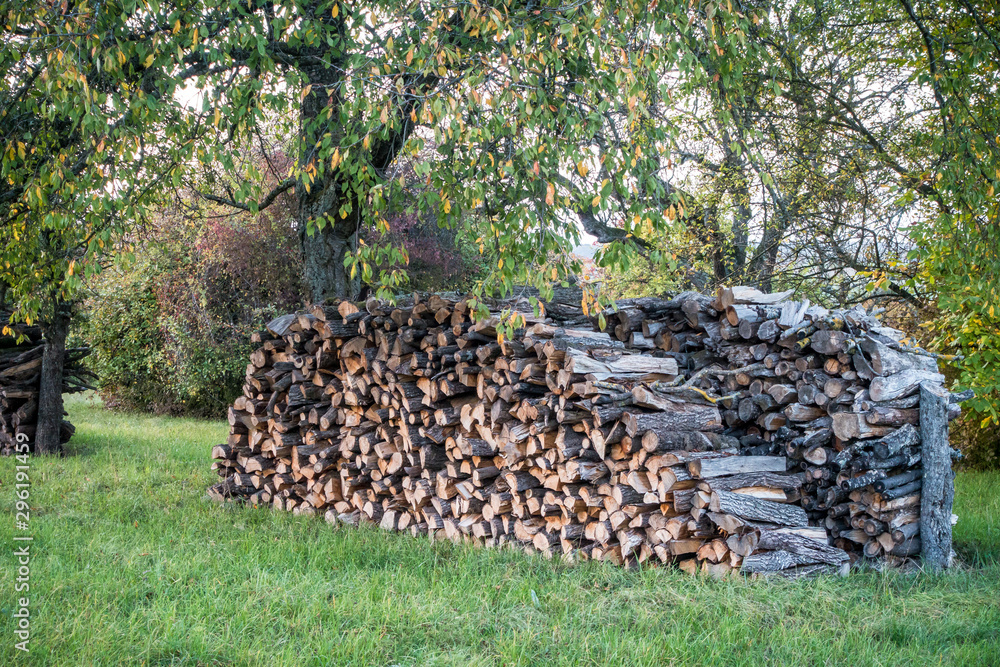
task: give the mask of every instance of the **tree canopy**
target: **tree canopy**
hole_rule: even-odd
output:
[[[81,275],[98,267],[90,260],[124,244],[157,194],[163,170],[184,162],[182,133],[189,127],[181,121],[175,95],[179,82],[172,59],[159,56],[165,44],[164,9],[157,11],[144,2],[119,2],[110,4],[27,2],[8,4],[0,19],[5,27],[0,48],[0,142],[3,152],[0,162],[0,218],[3,279],[21,316],[29,319],[43,315],[57,302],[69,299],[81,285]]]
[[[228,24],[194,16],[180,17],[179,35],[196,25],[186,59],[197,72],[202,114],[216,133],[199,157],[212,170],[201,179],[214,186],[205,197],[252,210],[268,205],[277,193],[294,187],[300,203],[300,225],[313,300],[356,291],[352,278],[390,289],[399,283],[398,274],[379,275],[373,270],[394,248],[361,246],[357,234],[360,228],[384,229],[390,216],[402,210],[433,212],[445,226],[470,213],[484,217],[490,231],[478,241],[497,257],[486,286],[507,289],[518,282],[546,287],[579,269],[568,254],[585,230],[608,244],[603,253],[614,261],[641,225],[661,227],[678,215],[676,199],[660,178],[672,126],[649,122],[649,107],[677,92],[659,74],[671,67],[682,71],[687,86],[710,76],[686,44],[711,45],[716,58],[730,57],[714,76],[736,77],[748,17],[730,5],[709,6],[710,41],[700,34],[701,14],[684,3],[558,2],[321,2],[233,5],[238,20]],[[240,165],[240,146],[264,141],[264,130],[278,123],[293,143],[297,160],[290,173],[274,172],[270,191],[254,185],[269,180]],[[421,178],[417,188],[401,176],[409,168]]]

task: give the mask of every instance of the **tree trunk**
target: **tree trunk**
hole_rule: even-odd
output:
[[[747,167],[742,161],[734,166],[734,172],[733,177],[735,184],[731,192],[735,200],[735,208],[733,220],[733,234],[731,256],[732,265],[731,274],[737,276],[742,276],[746,265],[747,257],[747,248],[749,237],[749,225],[752,215],[749,204],[750,200],[749,181],[747,174]]]
[[[62,394],[65,351],[70,319],[69,314],[58,308],[52,321],[43,327],[46,344],[43,352],[40,382],[40,391],[35,440],[35,454],[59,454],[62,450],[60,434],[64,409]]]
[[[298,159],[302,175],[295,188],[299,206],[298,215],[305,276],[312,301],[319,304],[333,297],[357,298],[362,290],[360,277],[350,278],[343,261],[353,247],[363,223],[362,208],[365,204],[365,196],[356,194],[348,182],[350,178],[329,167],[328,156],[318,160],[317,148],[327,134],[332,138],[332,146],[339,146],[346,130],[340,118],[341,95],[343,88],[346,55],[321,45],[315,48],[310,58],[299,63],[304,85],[299,117],[302,142]],[[430,73],[416,73],[404,77],[404,92],[398,96],[390,130],[384,127],[371,133],[372,140],[366,166],[378,178],[385,174],[414,129],[416,112],[428,94],[439,82],[438,75]],[[340,32],[342,40],[346,38],[346,12],[323,18]],[[310,220],[314,222],[312,235],[308,232]],[[459,12],[453,20],[458,27]],[[356,129],[364,129],[363,122]],[[348,213],[343,218],[341,209]]]
[[[314,229],[312,234],[307,233],[309,220],[322,219],[322,212],[318,211],[320,215],[311,214],[322,206],[310,201],[308,194],[305,201],[300,200],[300,213],[299,218],[301,247],[303,256],[305,278],[308,286],[310,299],[315,303],[322,303],[330,298],[337,297],[355,298],[359,292],[360,285],[358,280],[351,280],[344,264],[344,258],[351,249],[356,236],[358,217],[356,212],[335,223],[328,222],[322,229]],[[330,184],[334,188],[338,188],[337,184]]]
[[[306,89],[299,108],[299,118],[302,143],[298,160],[302,173],[295,189],[298,202],[298,222],[305,277],[310,299],[317,304],[336,297],[354,298],[360,292],[360,282],[349,278],[343,260],[353,248],[361,223],[360,201],[346,193],[338,172],[318,157],[316,148],[324,135],[331,134],[336,146],[344,132],[339,116],[343,78],[342,60],[317,57],[301,67]],[[324,18],[343,33],[344,16]],[[350,210],[345,218],[340,212],[345,203]]]

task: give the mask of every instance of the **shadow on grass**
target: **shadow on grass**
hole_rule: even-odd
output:
[[[960,566],[976,569],[988,569],[1000,565],[1000,545],[978,540],[956,541],[954,547]]]

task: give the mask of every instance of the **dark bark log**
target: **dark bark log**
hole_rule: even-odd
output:
[[[708,488],[714,491],[730,491],[734,489],[752,487],[771,487],[787,491],[791,491],[802,487],[802,478],[797,475],[780,474],[769,472],[762,472],[758,473],[743,473],[704,481],[699,484],[699,488]]]
[[[914,446],[920,443],[920,432],[916,427],[911,424],[906,424],[889,435],[874,443],[873,448],[874,453],[880,458],[888,458],[894,456],[905,448]]]
[[[812,562],[840,566],[847,564],[850,560],[848,554],[842,550],[812,539],[791,533],[769,530],[761,531],[758,549],[782,549],[792,553],[812,559]]]
[[[880,494],[880,498],[882,502],[888,501],[903,497],[920,491],[922,486],[922,480],[918,479],[913,481],[888,490]]]
[[[770,501],[762,500],[750,496],[723,491],[713,492],[710,510],[735,515],[752,520],[791,526],[808,526],[808,519],[804,510],[800,507]]]
[[[913,470],[902,474],[880,480],[874,483],[873,487],[876,492],[881,493],[889,489],[897,488],[908,484],[911,482],[920,478],[922,474],[922,470]]]
[[[46,341],[42,359],[37,427],[35,435],[35,453],[40,454],[58,454],[63,450],[60,436],[64,410],[63,399],[63,376],[66,340],[70,321],[69,313],[63,307],[58,309],[56,315],[43,328]]]
[[[686,431],[699,430],[706,431],[721,430],[721,416],[717,408],[713,406],[704,406],[691,403],[678,403],[674,409],[670,411],[647,413],[630,410],[624,413],[623,419],[628,435],[633,437],[648,430],[653,430],[657,432],[672,431]]]

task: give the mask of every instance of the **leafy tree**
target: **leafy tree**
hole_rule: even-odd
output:
[[[35,449],[42,454],[59,450],[58,432],[63,410],[60,388],[64,350],[71,310],[83,276],[97,269],[101,256],[123,244],[123,238],[135,227],[160,184],[158,173],[183,159],[163,148],[183,144],[174,93],[177,87],[173,51],[166,46],[164,19],[170,8],[131,0],[92,4],[87,2],[58,3],[37,1],[4,4],[0,19],[4,29],[0,38],[0,114],[0,275],[18,319],[39,321],[48,343],[44,352]]]
[[[897,56],[894,21],[877,21],[843,0],[826,0],[805,4],[778,0],[755,6],[747,37],[754,48],[746,49],[740,80],[727,82],[719,78],[704,86],[688,87],[682,96],[663,100],[652,110],[653,117],[678,128],[672,137],[671,158],[661,176],[685,203],[684,225],[702,244],[689,261],[708,261],[710,271],[696,280],[701,286],[719,284],[753,284],[765,289],[793,286],[823,301],[844,303],[873,297],[863,289],[868,279],[860,273],[902,268],[908,247],[900,227],[903,217],[921,217],[916,206],[902,206],[884,188],[899,177],[870,147],[869,138],[890,142],[896,151],[917,130],[906,101],[924,94],[913,78],[914,69]],[[705,70],[713,73],[727,64],[713,49],[690,46]],[[916,295],[893,280],[877,296],[916,299]],[[865,131],[845,130],[845,109]],[[713,25],[700,23],[701,36],[711,36]]]
[[[217,167],[201,181],[216,184],[203,195],[210,200],[253,211],[267,207],[279,193],[295,189],[306,272],[312,300],[357,293],[359,280],[388,290],[401,282],[397,273],[378,274],[377,267],[399,263],[398,248],[362,245],[357,232],[365,227],[386,231],[392,216],[408,208],[451,225],[473,211],[483,216],[489,228],[478,244],[497,253],[484,287],[506,289],[519,282],[547,287],[578,269],[568,252],[580,238],[580,226],[608,243],[601,261],[623,261],[640,225],[666,228],[675,200],[656,175],[663,161],[671,126],[648,122],[650,105],[673,93],[659,73],[674,66],[691,86],[709,77],[689,49],[696,20],[713,25],[710,38],[698,37],[698,48],[709,45],[721,60],[742,48],[747,17],[729,3],[550,1],[430,2],[304,0],[275,3],[232,3],[222,8],[228,17],[214,21],[194,12],[179,14],[176,32],[190,37],[186,62],[197,75],[201,106],[192,123],[208,122],[217,134],[198,150],[202,164]],[[264,137],[276,123],[295,143],[296,165],[271,191],[256,187],[261,175],[233,149]],[[406,169],[412,169],[426,182],[415,203],[404,196]],[[732,56],[714,72],[726,81],[737,80],[739,61]],[[427,145],[434,144],[429,159],[410,165]]]
[[[1000,201],[995,194],[1000,188],[1000,109],[995,102],[1000,89],[1000,6],[963,0],[943,5],[925,0],[899,0],[910,26],[908,34],[913,59],[920,72],[918,81],[932,92],[928,108],[933,111],[915,140],[928,149],[920,168],[901,183],[900,194],[904,199],[925,199],[935,213],[930,224],[916,228],[912,236],[918,245],[912,256],[922,262],[921,273],[910,283],[926,285],[937,295],[939,343],[947,350],[959,353],[960,384],[978,390],[972,406],[985,415],[982,423],[1000,424]]]
[[[389,288],[402,282],[399,272],[377,272],[404,259],[397,247],[362,245],[357,232],[365,226],[386,233],[390,216],[410,208],[448,224],[474,211],[487,219],[496,265],[486,283],[507,290],[517,281],[547,286],[575,269],[566,252],[579,237],[573,214],[614,242],[605,255],[616,261],[636,224],[662,224],[670,196],[651,175],[661,159],[667,129],[643,122],[651,96],[664,94],[655,73],[669,60],[696,79],[705,76],[671,37],[689,30],[690,16],[703,10],[679,1],[660,3],[498,1],[461,3],[315,0],[201,2],[197,0],[50,3],[39,0],[5,7],[0,62],[0,111],[3,115],[0,208],[4,278],[21,319],[41,319],[49,341],[43,385],[56,388],[71,303],[84,277],[98,270],[107,251],[124,249],[166,183],[181,184],[193,163],[220,166],[219,178],[204,177],[206,198],[257,213],[293,190],[307,280],[313,300],[356,293],[359,280]],[[287,131],[295,161],[268,193],[260,187],[259,169],[240,154],[249,142],[259,141],[274,124]],[[729,6],[710,5],[718,53],[734,52],[744,36],[744,17]],[[433,160],[413,167],[426,183],[416,204],[405,203],[398,178],[427,142],[434,141]],[[49,424],[62,409],[58,392],[44,391],[37,450],[54,450]],[[615,125],[641,126],[643,141],[622,140]]]

